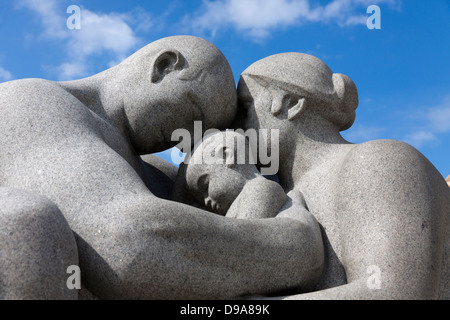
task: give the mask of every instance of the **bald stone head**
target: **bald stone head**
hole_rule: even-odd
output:
[[[183,128],[193,133],[194,121],[202,121],[204,130],[211,128],[224,129],[230,125],[235,116],[237,107],[236,87],[233,75],[228,62],[219,49],[214,45],[206,40],[191,36],[175,36],[162,39],[149,44],[125,60],[115,68],[114,73],[117,84],[117,90],[121,90],[123,99],[123,107],[128,123],[128,131],[132,144],[140,154],[152,153],[164,150],[177,144],[171,140],[172,131]]]

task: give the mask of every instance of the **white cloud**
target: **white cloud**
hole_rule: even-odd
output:
[[[65,28],[66,24],[66,19],[64,15],[59,14],[59,12],[65,13],[65,10],[60,10],[58,1],[54,0],[21,0],[16,3],[18,8],[26,8],[36,13],[40,20],[44,28],[43,32],[40,37],[51,38],[57,38],[61,39],[66,37],[67,33]]]
[[[185,17],[185,23],[192,25],[195,30],[200,32],[209,31],[214,35],[219,29],[231,27],[252,37],[257,40],[263,39],[270,35],[271,31],[279,28],[299,25],[303,23],[310,22],[336,23],[340,26],[347,26],[359,24],[365,24],[368,16],[366,12],[368,5],[384,3],[388,4],[392,6],[398,4],[401,0],[334,0],[326,5],[316,5],[309,0],[217,0],[215,1],[205,0],[202,7],[197,14]]]
[[[429,144],[439,145],[439,136],[450,132],[450,94],[442,99],[442,102],[435,106],[424,110],[417,114],[419,115],[422,123],[417,127],[416,131],[407,135],[404,140],[417,148],[420,148]]]
[[[438,140],[434,133],[430,131],[427,131],[423,130],[421,131],[415,132],[407,135],[404,140],[407,143],[413,146],[418,149],[419,149],[424,146],[431,143],[436,143]]]
[[[342,134],[347,140],[353,143],[360,143],[368,141],[382,138],[383,133],[386,132],[386,129],[380,127],[360,125],[356,125],[347,131],[344,131]]]
[[[136,7],[138,8],[133,9],[130,13],[123,15],[123,20],[130,24],[136,24],[135,30],[137,32],[141,31],[146,32],[150,31],[152,29],[157,29],[163,25],[164,18],[170,11],[165,12],[158,18],[154,17],[148,12],[144,9],[140,7]]]
[[[104,51],[108,51],[120,55],[124,55],[138,43],[138,39],[132,29],[124,20],[124,16],[115,14],[98,14],[83,8],[82,13],[82,21],[80,30],[74,30],[69,32],[69,46],[71,51],[77,55],[86,56]]]
[[[13,78],[12,74],[8,71],[1,67],[0,68],[0,82],[7,81],[11,80]]]
[[[85,76],[88,72],[85,62],[81,61],[77,61],[79,62],[66,62],[53,69],[57,71],[59,79],[62,80],[66,80],[78,78]]]
[[[450,132],[450,95],[445,98],[441,104],[429,110],[427,117],[431,127],[437,132],[442,133]]]
[[[92,56],[98,56],[102,54],[107,54],[111,57],[109,63],[107,63],[108,67],[118,64],[129,54],[131,50],[137,47],[139,40],[130,26],[125,22],[126,16],[113,13],[111,14],[98,14],[83,8],[82,12],[81,29],[69,31],[67,49],[68,61],[59,66],[58,70],[60,70],[59,77],[60,80],[68,80],[81,77],[88,74],[87,66],[87,60]]]
[[[66,12],[66,8],[61,6],[59,2],[55,0],[21,0],[21,7],[25,7],[31,10],[40,18],[43,28],[40,38],[63,40],[65,43],[66,57],[64,62],[58,66],[48,69],[57,70],[59,80],[68,80],[88,75],[88,61],[92,56],[106,55],[110,61],[107,65],[112,66],[117,64],[138,47],[140,40],[130,25],[134,24],[138,30],[148,30],[151,26],[151,16],[142,9],[136,9],[127,14],[109,13],[97,13],[81,7],[81,30],[69,30],[65,24],[69,16]]]

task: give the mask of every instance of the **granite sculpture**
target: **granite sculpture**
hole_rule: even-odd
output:
[[[236,113],[236,84],[227,60],[216,46],[200,38],[188,36],[176,36],[154,41],[114,67],[91,77],[70,82],[55,82],[39,79],[24,79],[0,84],[0,179],[1,223],[0,299],[78,298],[78,290],[66,287],[67,267],[77,264],[81,271],[81,282],[88,292],[81,297],[93,296],[99,299],[226,299],[279,292],[286,289],[303,290],[304,284],[318,277],[323,264],[322,245],[315,247],[310,238],[316,236],[316,226],[289,218],[269,219],[231,219],[170,200],[176,167],[150,154],[172,147],[171,134],[177,127],[193,131],[194,121],[202,121],[204,131],[210,128],[224,129],[231,125]],[[296,272],[300,265],[304,273]]]
[[[294,219],[313,220],[307,223],[316,226],[316,234],[320,239],[319,225],[306,207],[303,196],[300,192],[294,190],[290,193],[286,194],[280,184],[263,176],[249,159],[254,156],[249,152],[240,153],[240,151],[251,149],[245,135],[232,131],[223,131],[205,137],[194,149],[193,154],[180,165],[174,188],[185,189],[193,196],[185,203],[193,205],[188,201],[193,198],[211,212],[231,218],[246,219],[257,219],[289,216]],[[315,247],[320,248],[322,244],[319,240]],[[318,257],[323,255],[322,250],[318,250]],[[184,203],[185,198],[175,199]],[[211,157],[212,162],[205,159]],[[239,145],[245,148],[239,149]],[[174,195],[179,194],[175,190]],[[317,240],[311,237],[312,241]]]
[[[228,62],[219,49],[204,39],[188,36],[176,36],[154,41],[114,67],[91,77],[74,81],[56,82],[39,79],[23,79],[0,84],[0,261],[0,299],[75,299],[88,297],[102,299],[231,299],[263,297],[277,299],[450,299],[449,246],[450,224],[450,191],[443,178],[426,158],[411,146],[397,141],[381,140],[352,145],[339,134],[353,124],[358,101],[356,86],[348,76],[334,73],[319,59],[302,53],[283,53],[257,61],[243,72],[237,88]],[[279,151],[278,185],[261,176],[254,166],[227,164],[218,167],[181,165],[180,169],[152,154],[173,147],[172,134],[179,127],[192,133],[195,121],[202,121],[202,130],[236,128],[260,131],[264,129],[277,130],[280,140],[275,144],[262,134],[257,146]],[[80,266],[83,288],[81,292],[67,285],[69,266]],[[226,159],[231,150],[212,138],[206,153]]]
[[[286,296],[285,299],[434,299],[450,297],[449,275],[450,237],[450,191],[443,178],[433,165],[418,151],[406,143],[390,140],[371,141],[360,144],[351,144],[343,139],[339,132],[353,125],[358,104],[357,88],[349,77],[332,72],[329,67],[318,58],[303,53],[283,53],[268,57],[254,63],[243,72],[238,85],[238,91],[241,125],[244,129],[252,128],[257,130],[274,128],[279,130],[280,169],[278,175],[281,184],[286,191],[295,190],[302,192],[308,208],[318,221],[321,227],[325,249],[325,262],[324,271],[317,287],[310,293]],[[270,142],[266,140],[265,144],[270,148]]]
[[[306,207],[303,196],[300,192],[293,190],[287,194],[277,182],[263,177],[251,160],[252,155],[249,144],[244,135],[233,131],[223,131],[206,136],[195,146],[192,154],[181,164],[175,184],[175,189],[187,189],[191,196],[186,202],[184,198],[174,199],[192,205],[192,197],[197,201],[197,207],[202,207],[211,212],[228,218],[241,219],[258,219],[271,218],[282,219],[287,218],[299,221],[310,228],[310,236],[306,239],[310,242],[303,244],[316,250],[303,258],[303,264],[297,266],[297,273],[305,272],[308,276],[304,278],[305,283],[299,285],[298,290],[308,291],[315,287],[322,272],[322,263],[313,275],[310,271],[310,265],[323,259],[324,254],[320,228],[316,220]],[[175,191],[174,195],[181,194]],[[303,272],[302,267],[307,267]]]

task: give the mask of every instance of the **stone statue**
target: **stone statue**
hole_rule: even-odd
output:
[[[339,132],[350,127],[353,123],[358,102],[357,89],[351,79],[345,75],[334,73],[320,60],[309,55],[298,53],[284,53],[271,56],[254,63],[243,72],[238,85],[239,112],[237,126],[246,129],[278,129],[280,157],[279,180],[285,191],[297,190],[303,194],[308,208],[320,224],[325,248],[325,263],[323,275],[313,292],[280,297],[288,299],[425,299],[450,298],[450,275],[449,271],[450,253],[450,191],[443,178],[429,161],[413,147],[399,141],[385,140],[371,141],[360,144],[352,144],[344,140]],[[271,148],[270,141],[259,141]]]
[[[305,246],[315,250],[310,250],[304,258],[303,264],[297,266],[297,272],[304,273],[304,281],[297,290],[309,291],[316,285],[322,271],[322,263],[313,271],[310,266],[316,264],[318,260],[323,262],[324,254],[320,228],[316,220],[306,208],[303,197],[298,191],[293,190],[287,195],[277,182],[267,179],[261,175],[257,168],[249,159],[252,157],[249,146],[245,136],[232,131],[224,131],[207,136],[196,146],[191,156],[181,164],[175,184],[175,189],[181,188],[187,189],[194,199],[205,207],[209,211],[228,218],[246,219],[287,218],[298,220],[307,225],[310,232],[306,239],[297,239]],[[175,190],[174,195],[182,194]],[[178,201],[183,201],[183,199],[174,199]],[[244,147],[239,149],[239,145]]]
[[[185,199],[177,197],[184,189],[199,203],[195,206],[203,207],[207,210],[220,215],[235,218],[269,218],[277,216],[288,200],[288,196],[279,184],[262,176],[255,165],[253,154],[245,151],[250,149],[249,142],[244,135],[231,131],[216,132],[203,138],[195,147],[192,153],[181,163],[174,189],[174,200],[194,205],[188,201],[192,198]],[[300,211],[304,208],[298,207],[296,211]],[[240,151],[238,145],[244,146]]]
[[[318,223],[305,206],[303,196],[298,191],[292,190],[291,194],[286,194],[280,184],[261,175],[258,169],[249,159],[254,156],[249,152],[244,154],[240,153],[241,150],[250,150],[249,142],[244,135],[230,130],[216,133],[204,138],[195,148],[191,156],[181,164],[175,184],[177,188],[186,188],[193,197],[209,211],[229,218],[250,219],[281,217],[289,216],[295,219],[309,219],[313,221],[307,223],[317,227],[316,233],[320,235]],[[320,249],[321,240],[317,245],[312,245]],[[322,254],[322,250],[319,250],[318,260]],[[211,157],[212,162],[205,159]],[[245,148],[239,149],[239,144]],[[182,201],[184,199],[174,199]]]
[[[271,296],[276,299],[450,299],[450,191],[443,178],[426,158],[412,147],[399,141],[383,140],[352,144],[344,140],[339,132],[352,126],[358,102],[357,88],[349,77],[334,73],[320,59],[301,53],[278,54],[258,61],[244,71],[236,88],[229,64],[219,49],[206,40],[189,36],[177,36],[158,40],[141,49],[117,66],[91,77],[75,81],[55,82],[39,79],[24,79],[0,84],[0,278],[0,299],[75,299],[88,296],[103,299],[222,299]],[[235,128],[278,131],[279,142],[261,134],[257,146],[279,151],[278,184],[265,178],[246,157],[243,162],[234,162],[240,155],[232,143],[248,137],[237,134],[218,134],[196,142],[195,151],[180,169],[151,154],[175,146],[171,133],[180,128],[193,132],[195,121],[202,121],[202,130]],[[83,287],[80,293],[68,285],[68,271],[79,265]],[[220,159],[221,164],[195,164],[195,155]]]
[[[287,289],[302,290],[309,281],[316,282],[323,264],[322,244],[315,245],[317,225],[288,217],[261,219],[232,219],[170,200],[177,168],[150,154],[172,147],[171,133],[180,127],[192,132],[195,121],[202,121],[204,131],[210,128],[225,129],[230,125],[236,114],[236,87],[229,64],[218,48],[202,38],[179,36],[158,40],[140,50],[117,66],[89,78],[66,82],[55,82],[39,79],[25,79],[0,84],[0,243],[0,299],[76,299],[79,293],[66,285],[68,267],[79,264],[82,284],[98,299],[223,299],[276,293]],[[426,228],[434,227],[431,220]]]

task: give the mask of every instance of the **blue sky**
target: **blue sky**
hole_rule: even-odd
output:
[[[422,152],[446,178],[450,172],[450,0],[245,0],[147,1],[137,0],[117,1],[95,0],[1,0],[0,5],[0,82],[23,78],[43,78],[53,80],[70,80],[92,75],[118,63],[126,57],[146,44],[163,37],[181,34],[189,34],[204,37],[218,46],[228,59],[237,81],[241,72],[253,62],[275,53],[294,51],[315,55],[327,63],[334,72],[343,73],[352,78],[359,90],[360,101],[354,126],[343,133],[344,138],[356,143],[374,139],[395,139],[410,143]],[[70,15],[66,11],[71,4],[81,7],[81,30],[68,30],[66,22]],[[368,30],[366,22],[370,15],[366,12],[369,5],[378,5],[381,10],[381,29]],[[169,160],[167,152],[160,155]]]

